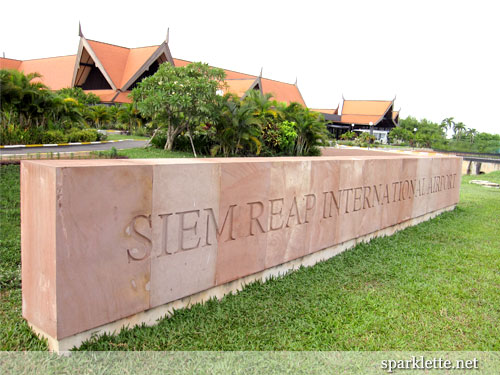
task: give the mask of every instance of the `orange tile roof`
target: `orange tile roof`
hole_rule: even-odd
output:
[[[85,39],[115,86],[120,90],[131,79],[160,46],[155,46],[136,48],[128,48],[91,40]],[[23,61],[0,58],[3,67],[22,70],[26,73],[38,72],[44,77],[40,80],[51,89],[56,90],[71,86],[76,61],[76,55]],[[263,92],[272,94],[275,100],[288,103],[297,102],[305,106],[305,103],[298,89],[295,85],[276,81],[265,78],[261,78]],[[258,77],[257,76],[224,69],[228,86],[228,91],[236,94],[241,97],[245,94]],[[107,102],[111,101],[118,92],[111,90],[88,90],[100,96],[102,101]],[[128,96],[129,92],[119,92],[114,101],[121,102],[132,102]],[[175,66],[187,66],[190,61],[179,59],[173,59]]]
[[[121,103],[132,103],[132,99],[129,96],[131,92],[132,91],[125,91],[119,93],[114,100],[114,102]]]
[[[0,69],[11,69],[18,70],[22,62],[21,60],[17,60],[6,58],[1,58],[0,56]]]
[[[352,115],[348,114],[346,115],[342,114],[341,117],[341,121],[339,122],[350,124],[363,124],[368,125],[371,121],[374,125],[375,124],[381,119],[381,116],[377,115]]]
[[[332,114],[338,114],[338,107],[334,109],[318,109],[308,108],[312,111],[321,113]]]
[[[383,117],[392,105],[394,101],[381,101],[359,100],[344,100],[342,110],[341,119],[340,123],[357,124],[362,124],[367,125],[371,122],[376,125]]]
[[[238,72],[226,69],[223,69],[226,75],[226,79],[228,80],[239,79],[249,79],[253,78],[254,79],[258,77],[256,76]],[[181,59],[173,58],[175,67],[181,67],[186,66],[192,63],[193,62]]]
[[[224,93],[230,93],[235,94],[240,98],[245,95],[245,94],[255,82],[256,78],[251,78],[253,79],[241,79],[225,80],[225,84],[228,85],[224,88],[223,89]]]
[[[342,115],[346,114],[369,115],[383,115],[388,109],[392,103],[392,101],[380,101],[358,100],[344,100],[342,111]]]
[[[287,102],[285,103],[297,102],[305,106],[306,106],[305,102],[302,97],[296,85],[276,81],[264,78],[261,79],[262,84],[261,88],[264,94],[270,93],[273,95],[274,99],[280,102]]]
[[[121,89],[128,81],[156,51],[160,46],[152,46],[150,47],[134,48],[129,50],[127,61],[123,72],[121,82],[119,86]]]
[[[40,81],[50,88],[52,90],[57,90],[68,87],[71,87],[74,68],[75,65],[76,55],[67,56],[48,58],[30,60],[26,60],[22,62],[18,69],[26,74],[36,72],[41,74],[42,78],[34,81]]]
[[[393,117],[391,118],[395,119],[399,114],[399,111],[393,111]]]
[[[116,88],[122,88],[120,86],[130,50],[127,48],[90,40],[87,41],[111,79]]]
[[[116,95],[116,91],[112,89],[107,89],[105,90],[84,90],[86,94],[87,93],[92,93],[96,95],[100,98],[102,102],[111,102],[112,100]]]

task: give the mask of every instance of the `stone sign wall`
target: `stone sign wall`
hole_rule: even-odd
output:
[[[262,271],[363,236],[457,204],[459,196],[461,159],[456,157],[425,157],[383,154],[379,156],[338,156],[311,158],[265,158],[47,161],[23,161],[21,169],[21,191],[23,315],[34,329],[56,343],[66,338]]]

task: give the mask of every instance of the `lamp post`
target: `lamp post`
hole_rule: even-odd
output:
[[[414,127],[413,131],[414,131],[414,139],[415,137],[416,133],[418,129],[416,128],[418,127]],[[416,141],[415,138],[413,141],[412,149],[414,150]]]

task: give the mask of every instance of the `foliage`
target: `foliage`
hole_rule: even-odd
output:
[[[354,132],[352,131],[347,131],[347,132],[342,134],[340,138],[343,140],[354,140],[357,136],[358,135]]]
[[[71,98],[75,99],[80,103],[86,105],[95,105],[100,103],[100,98],[93,93],[85,93],[82,88],[78,87],[74,87],[70,88],[64,88],[57,91],[58,95],[63,98]]]
[[[389,137],[393,143],[409,142],[411,146],[424,147],[430,147],[442,150],[488,153],[500,153],[500,135],[479,132],[475,129],[467,128],[465,124],[455,121],[453,117],[449,117],[442,120],[440,124],[434,123],[426,119],[418,120],[414,117],[408,116],[407,118],[400,120],[399,127],[395,128],[390,132]],[[446,139],[446,134],[451,131],[453,132],[451,139]]]
[[[144,116],[152,119],[159,129],[166,129],[166,138],[165,149],[172,150],[175,138],[182,132],[186,132],[190,138],[194,153],[196,154],[192,140],[192,133],[194,128],[201,123],[210,122],[213,118],[214,111],[218,100],[217,92],[225,76],[224,70],[216,68],[211,68],[207,64],[197,63],[190,64],[184,67],[175,67],[167,63],[161,65],[155,74],[142,80],[132,91],[132,96],[140,113]]]
[[[414,136],[413,132],[407,129],[400,126],[394,128],[390,131],[388,136],[389,138],[390,143],[394,144],[398,144],[414,142],[415,137]]]

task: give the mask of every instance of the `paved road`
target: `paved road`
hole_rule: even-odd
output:
[[[109,150],[114,146],[117,150],[143,147],[147,141],[126,140],[126,141],[89,145],[78,145],[68,146],[46,147],[36,147],[16,148],[0,149],[0,155],[10,155],[15,154],[19,155],[31,153],[56,153],[90,151],[100,151]]]

